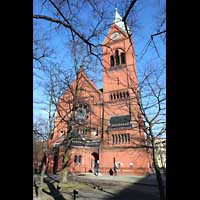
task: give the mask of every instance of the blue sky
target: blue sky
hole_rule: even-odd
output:
[[[161,59],[159,58],[157,54],[153,48],[149,47],[145,55],[141,58],[141,53],[150,38],[151,34],[156,33],[157,29],[157,17],[161,15],[163,8],[164,10],[165,0],[142,0],[135,3],[138,4],[137,21],[139,28],[132,30],[133,34],[134,48],[136,55],[136,64],[138,75],[140,74],[147,65],[152,64],[160,63],[165,64],[165,55],[166,57],[165,45],[162,41],[160,36],[155,38],[155,43],[160,55]],[[49,43],[47,44],[55,50],[55,57],[52,57],[52,62],[60,63],[64,67],[68,66],[68,67],[72,66],[72,61],[69,56],[69,50],[66,46],[66,41],[68,37],[66,31],[59,32],[55,30],[53,30],[53,26],[49,28],[49,24],[43,20],[40,24],[40,31],[35,32],[38,36],[42,35],[47,29],[52,28],[51,34],[48,34],[48,39]],[[115,7],[117,7],[120,15],[123,16],[123,14],[118,3],[112,3],[108,8],[109,10],[108,21],[112,22],[115,14]],[[46,113],[43,109],[44,106],[39,104],[33,104],[33,110],[34,118],[41,116],[46,118]],[[33,89],[34,100],[40,101],[45,97],[42,89],[34,86]],[[36,0],[33,3],[33,12],[36,14],[42,14],[47,13],[49,14],[47,10],[41,10],[39,5],[40,1]],[[89,15],[89,10],[85,9],[86,10],[82,10],[82,17],[90,20],[88,23],[94,23]],[[100,89],[101,85],[101,79],[97,84]],[[43,79],[45,80],[45,74],[40,74]],[[106,29],[104,35],[107,34],[109,29]],[[165,30],[165,27],[162,27],[160,31]],[[34,85],[37,80],[34,76]],[[100,40],[103,41],[105,37],[101,37]],[[85,31],[89,31],[87,27]],[[87,22],[86,22],[85,26],[87,26]],[[100,64],[99,66],[100,70],[101,68]],[[98,77],[101,78],[101,76]]]

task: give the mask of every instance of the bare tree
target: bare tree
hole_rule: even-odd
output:
[[[148,71],[146,70],[142,79],[138,86],[130,88],[135,96],[135,101],[141,111],[138,116],[133,113],[132,114],[136,121],[138,121],[139,128],[143,130],[146,136],[146,147],[151,151],[152,159],[152,164],[155,171],[159,188],[160,194],[160,199],[165,200],[165,193],[163,180],[161,174],[161,170],[158,164],[158,150],[160,147],[157,139],[164,137],[165,139],[166,135],[166,98],[165,75],[165,66],[161,67],[156,65],[150,67]],[[143,121],[141,125],[141,120]]]
[[[46,124],[45,120],[41,118],[34,122],[33,127],[33,166],[36,174],[37,173],[38,173],[42,164],[42,158],[45,151],[46,153],[47,142],[48,136],[45,134],[47,133],[46,130],[47,130],[45,126],[46,126]]]
[[[65,81],[67,74],[66,72],[65,77],[61,77],[61,74],[65,72],[63,70],[62,73],[60,69],[61,68],[57,67],[51,69],[41,66],[40,70],[44,72],[45,77],[45,81],[41,80],[37,83],[44,88],[44,96],[43,98],[39,100],[35,100],[35,103],[40,105],[40,107],[43,107],[43,112],[47,113],[46,114],[46,121],[42,121],[40,120],[35,122],[34,125],[33,129],[34,137],[36,137],[36,136],[41,138],[45,141],[47,141],[46,144],[45,150],[43,153],[43,158],[41,164],[40,170],[41,178],[41,182],[42,184],[45,172],[48,172],[48,168],[49,162],[48,155],[54,150],[50,147],[52,147],[51,138],[53,137],[54,129],[56,128],[55,121],[57,111],[57,107],[59,99],[63,92],[66,88],[66,83]],[[60,140],[60,138],[57,139]]]
[[[74,128],[82,122],[75,121],[76,113],[76,109],[80,101],[81,93],[85,92],[90,93],[87,88],[83,88],[82,92],[80,92],[80,72],[79,65],[84,64],[86,71],[97,70],[100,63],[101,65],[101,46],[101,37],[106,35],[105,31],[109,28],[111,24],[110,13],[106,12],[105,4],[98,0],[88,1],[90,0],[72,1],[60,1],[44,0],[41,4],[40,12],[35,12],[33,16],[34,21],[41,20],[47,21],[52,30],[58,30],[68,38],[66,45],[70,50],[73,63],[70,67],[63,69],[57,64],[50,69],[45,64],[40,62],[41,65],[40,70],[48,73],[49,82],[44,86],[47,90],[48,102],[49,128],[49,139],[57,128],[63,131],[61,124],[65,123],[65,131],[62,138],[56,137],[50,141],[48,148],[50,152],[56,139],[59,145],[64,146],[65,150],[63,155],[62,170],[62,180],[66,181],[68,171],[67,168],[70,158],[68,153],[74,137],[84,137],[80,133],[74,132]],[[140,84],[129,88],[135,96],[132,104],[136,104],[141,112],[139,113],[130,113],[139,124],[138,128],[142,129],[146,136],[146,141],[144,141],[144,148],[150,149],[159,187],[160,195],[162,200],[164,199],[164,188],[162,178],[157,164],[156,155],[156,145],[155,140],[163,134],[165,134],[165,87],[160,83],[161,71],[156,70],[151,67],[151,71],[145,73]],[[135,25],[135,18],[131,18],[130,15],[135,7],[136,1],[119,1],[124,5],[123,12],[123,21],[129,20],[130,24]],[[34,54],[34,58],[37,62],[53,53],[44,47],[40,48],[41,52]],[[150,36],[151,40],[147,47],[148,48],[151,42],[154,44],[153,48],[158,51],[153,39],[157,34],[166,31],[160,30]],[[71,96],[68,100],[64,94],[67,89]],[[89,18],[95,18],[94,23],[88,23]],[[110,120],[101,116],[100,120],[104,122]],[[38,44],[36,39],[34,51],[38,49]],[[73,75],[75,79],[73,87],[71,85]],[[89,14],[89,17],[83,14],[86,10]],[[98,128],[102,128],[102,132],[104,127],[101,123]],[[112,3],[108,1],[107,6]],[[85,16],[86,20],[82,20]],[[71,69],[70,74],[68,69]]]
[[[62,180],[66,181],[68,172],[67,167],[69,158],[68,151],[71,146],[71,140],[75,137],[82,137],[82,135],[78,133],[74,132],[74,126],[80,125],[81,122],[75,120],[76,115],[75,113],[75,109],[79,103],[79,99],[80,97],[79,93],[80,87],[80,81],[81,77],[80,74],[83,69],[82,66],[80,69],[77,65],[78,61],[77,54],[79,48],[80,50],[79,44],[77,45],[76,41],[73,41],[72,50],[73,55],[74,59],[74,66],[71,71],[62,69],[58,65],[51,69],[41,68],[46,75],[46,81],[39,83],[45,88],[45,92],[47,99],[36,103],[42,104],[45,106],[48,117],[48,128],[47,135],[48,143],[47,150],[44,154],[44,157],[47,157],[47,161],[43,162],[43,166],[41,174],[41,181],[43,178],[45,171],[48,171],[49,159],[52,156],[54,156],[57,150],[57,146],[64,148],[64,152],[62,162],[62,168],[61,172]],[[52,135],[56,132],[63,132],[59,137]],[[75,80],[73,81],[74,85],[71,85],[73,74],[75,74]],[[54,164],[54,173],[56,173],[56,161]],[[65,93],[66,89],[68,91],[67,98]],[[81,93],[87,92],[82,90]],[[37,134],[41,135],[38,130]],[[69,115],[71,116],[69,121]],[[71,96],[69,99],[69,95]]]
[[[35,3],[39,8],[34,10],[33,18],[35,23],[39,20],[47,21],[46,22],[52,31],[52,29],[59,31],[67,37],[69,41],[72,40],[78,40],[85,44],[85,49],[88,55],[91,55],[97,59],[101,62],[101,49],[102,37],[106,37],[106,30],[110,27],[111,23],[111,17],[110,12],[107,11],[106,7],[121,5],[120,6],[124,15],[123,19],[124,21],[128,19],[130,27],[134,26],[134,31],[136,27],[136,20],[135,11],[138,6],[135,6],[136,0],[132,1],[123,1],[125,0],[117,1],[109,1],[103,2],[99,0],[81,0],[70,1],[72,0],[64,1],[60,0],[56,1],[48,0],[44,0],[39,3]],[[44,51],[39,56],[35,56],[36,59],[46,55],[46,51]],[[128,17],[131,13],[135,17]],[[92,17],[93,21],[90,20]],[[87,13],[87,15],[84,14]]]

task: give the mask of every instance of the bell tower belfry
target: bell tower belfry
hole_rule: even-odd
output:
[[[133,45],[132,34],[128,26],[123,22],[121,17],[116,8],[115,16],[114,20],[108,33],[102,45],[103,55],[102,64],[103,62],[103,89],[105,93],[110,92],[114,90],[119,90],[130,87],[128,86],[133,83],[137,84],[136,65]],[[111,98],[107,94],[104,100],[107,101]]]

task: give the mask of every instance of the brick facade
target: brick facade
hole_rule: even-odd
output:
[[[150,155],[144,147],[141,146],[145,144],[144,132],[141,128],[142,120],[140,109],[138,103],[139,92],[137,82],[138,84],[136,69],[136,65],[132,38],[121,28],[115,23],[113,23],[102,45],[103,81],[103,89],[98,89],[92,81],[87,76],[82,67],[80,69],[76,80],[72,82],[71,86],[61,98],[58,107],[57,117],[55,121],[55,130],[52,138],[49,142],[52,149],[57,145],[58,153],[56,159],[53,154],[49,156],[50,163],[49,170],[53,172],[53,168],[55,159],[57,163],[56,171],[60,171],[62,164],[62,156],[66,145],[61,145],[64,138],[69,130],[67,123],[72,118],[78,120],[78,124],[72,121],[72,131],[76,132],[78,136],[73,140],[69,154],[69,171],[73,173],[94,172],[96,165],[100,173],[108,174],[111,169],[113,170],[114,164],[118,164],[118,174],[145,174],[150,172]],[[73,107],[74,101],[78,106]],[[83,122],[80,118],[85,117]],[[116,39],[113,37],[119,37]]]

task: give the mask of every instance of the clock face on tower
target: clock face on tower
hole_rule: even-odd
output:
[[[111,38],[112,40],[116,40],[120,37],[120,33],[118,32],[114,32],[113,34],[112,32]]]

